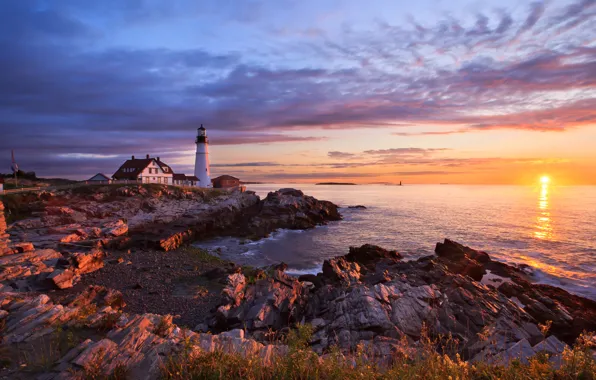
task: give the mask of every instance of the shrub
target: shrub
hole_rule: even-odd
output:
[[[223,263],[226,261],[218,257],[211,254],[206,250],[204,249],[192,246],[186,246],[180,249],[184,252],[190,253],[202,262],[215,264],[219,263]]]
[[[193,351],[192,356],[190,348],[183,354],[169,359],[162,368],[162,376],[166,379],[242,379],[250,380],[281,379],[457,379],[465,380],[471,379],[596,379],[596,364],[593,356],[594,334],[585,334],[580,337],[574,347],[566,350],[561,357],[560,366],[547,355],[540,353],[529,359],[527,365],[518,360],[512,360],[506,365],[492,364],[488,362],[471,363],[464,361],[456,354],[452,356],[436,352],[436,340],[430,340],[423,331],[421,342],[415,347],[403,347],[413,350],[414,355],[396,354],[391,363],[379,363],[369,359],[363,347],[359,347],[356,351],[349,355],[344,355],[336,348],[321,358],[307,347],[313,330],[309,325],[303,325],[289,333],[287,339],[289,349],[286,355],[274,357],[271,363],[264,363],[260,357],[235,353]]]

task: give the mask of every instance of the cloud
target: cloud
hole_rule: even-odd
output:
[[[402,171],[400,172],[396,172],[392,173],[393,175],[402,176],[426,176],[441,175],[445,175],[462,174],[467,172],[455,171]]]
[[[281,164],[272,162],[242,162],[240,163],[233,163],[223,164],[221,163],[217,164],[212,164],[209,166],[214,167],[267,167],[278,166],[282,166]]]
[[[395,132],[391,135],[408,137],[411,136],[422,136],[443,135],[458,134],[468,132],[465,130],[459,129],[461,130],[434,131],[412,132]]]
[[[226,136],[211,140],[213,145],[232,145],[255,144],[268,144],[272,143],[295,142],[323,141],[328,138],[323,137],[301,136],[294,136],[279,134],[264,134],[255,133],[251,134]]]
[[[406,155],[410,156],[413,155],[419,155],[426,156],[438,152],[446,151],[451,149],[445,148],[411,148],[398,148],[375,150],[368,150],[363,152],[364,154],[373,155],[389,155],[393,156]]]
[[[355,156],[355,154],[346,152],[335,151],[331,151],[327,153],[329,158],[340,159],[347,159],[354,158]]]
[[[177,0],[164,6],[158,2],[108,0],[100,2],[62,1],[41,3],[31,0],[1,2],[0,15],[0,157],[9,157],[10,150],[16,148],[23,166],[48,175],[102,169],[94,155],[119,156],[152,151],[162,154],[193,150],[192,135],[201,122],[208,126],[212,145],[299,143],[325,140],[309,134],[311,130],[387,128],[397,125],[433,125],[446,131],[396,132],[398,136],[455,134],[500,129],[559,132],[596,123],[596,52],[592,34],[596,12],[594,0],[580,0],[560,8],[556,3],[533,3],[523,11],[476,12],[473,22],[449,17],[432,24],[417,20],[405,25],[380,21],[372,26],[352,28],[348,21],[341,37],[318,24],[296,28],[285,20],[274,26],[264,23],[276,11],[300,6],[293,1],[271,4],[254,1],[239,7],[221,2]],[[269,40],[238,49],[201,44],[202,49],[190,48],[194,44],[147,43],[160,38],[165,27],[175,28],[182,19],[204,14],[217,20],[228,37],[243,37],[231,25],[267,31]],[[430,155],[438,151],[373,153],[378,156]],[[339,160],[362,158],[330,149],[327,157]],[[134,33],[140,45],[111,38]],[[371,166],[370,158],[349,165]],[[335,167],[346,167],[348,163],[334,162]],[[64,154],[79,154],[76,161]],[[291,133],[296,130],[303,132],[302,137]]]

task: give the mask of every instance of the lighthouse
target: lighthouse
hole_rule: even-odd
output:
[[[195,176],[199,179],[198,186],[203,187],[212,187],[210,176],[209,160],[208,145],[208,139],[206,134],[206,130],[201,123],[200,129],[199,127],[196,140],[197,149],[196,147]]]

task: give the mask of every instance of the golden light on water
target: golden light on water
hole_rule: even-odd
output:
[[[541,185],[538,202],[538,214],[536,220],[536,229],[534,233],[534,237],[543,240],[551,240],[553,236],[553,229],[551,223],[551,217],[549,205],[549,189],[550,177],[546,176],[542,176],[540,179]]]

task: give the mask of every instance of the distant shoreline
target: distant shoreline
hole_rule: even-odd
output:
[[[334,182],[320,182],[322,183],[317,183],[314,185],[357,185],[356,183],[352,183]]]

